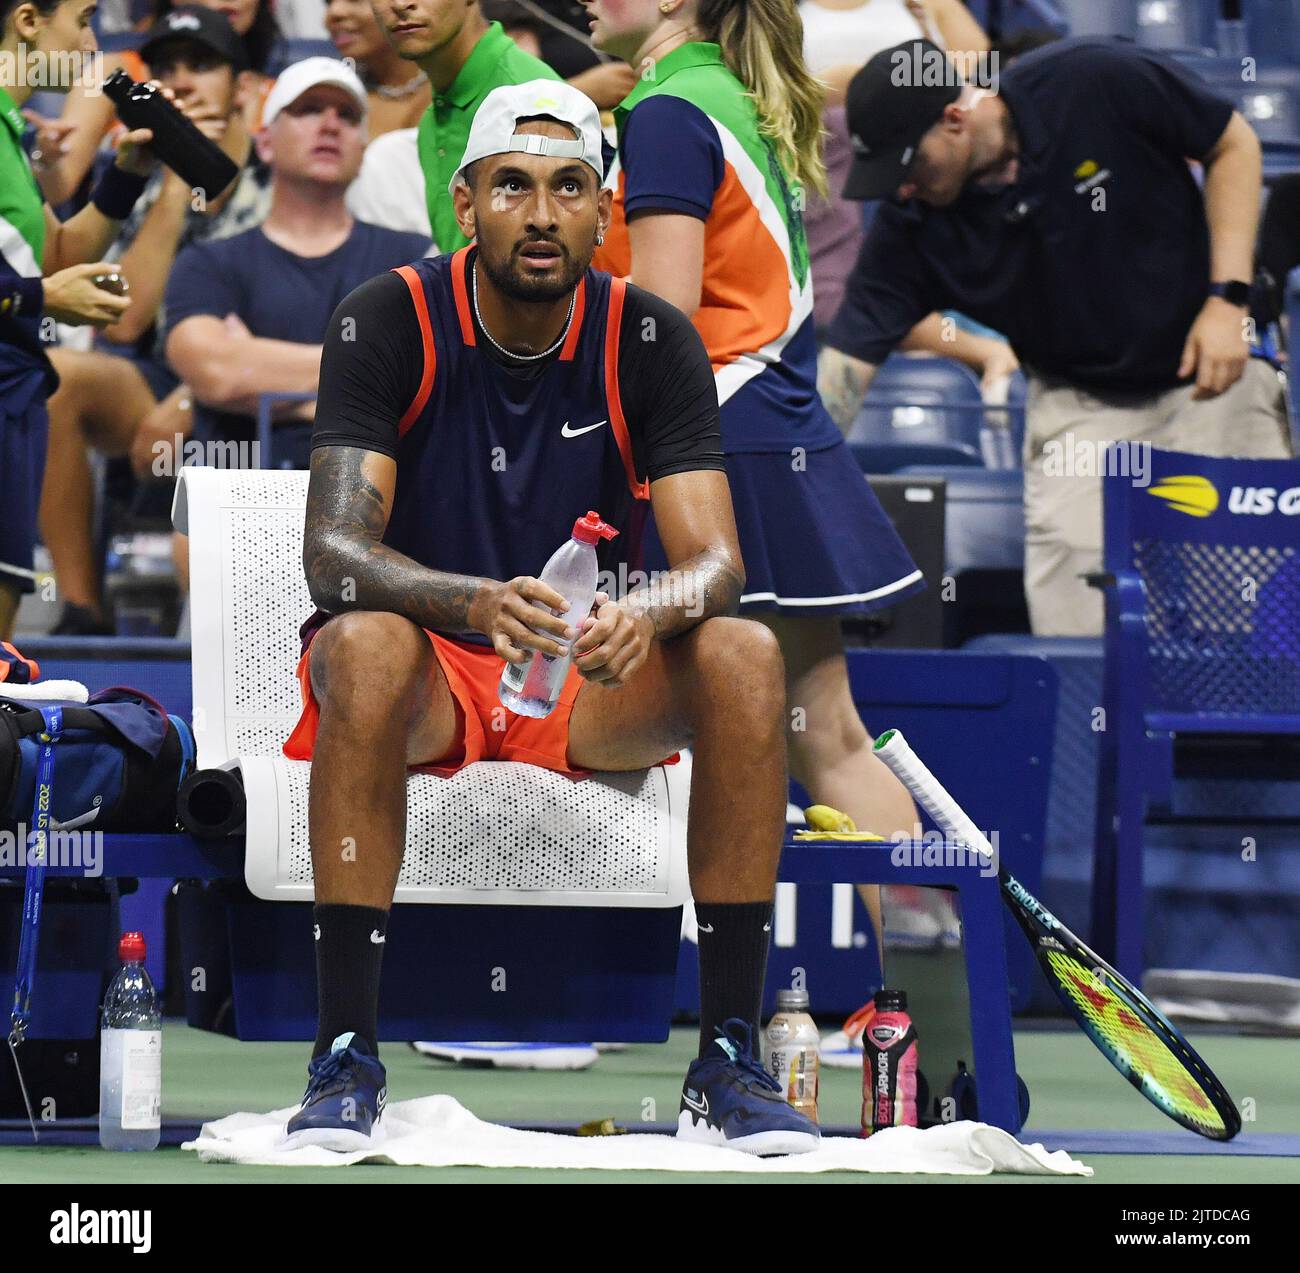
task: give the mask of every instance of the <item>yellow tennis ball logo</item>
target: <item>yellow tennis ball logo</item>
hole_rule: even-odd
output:
[[[1220,501],[1218,491],[1211,482],[1202,475],[1172,475],[1147,488],[1149,494],[1161,498],[1172,508],[1194,517],[1208,517],[1217,510]]]
[[[1099,170],[1099,166],[1094,160],[1085,160],[1077,166],[1074,172],[1075,179],[1086,179],[1094,175]]]

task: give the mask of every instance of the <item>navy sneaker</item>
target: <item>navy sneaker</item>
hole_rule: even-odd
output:
[[[724,1146],[761,1157],[809,1152],[819,1147],[820,1133],[817,1124],[788,1104],[777,1081],[762,1068],[752,1054],[750,1025],[734,1017],[725,1022],[708,1054],[690,1064],[681,1099],[677,1135],[681,1139]]]
[[[314,1145],[341,1152],[351,1152],[372,1147],[372,1135],[380,1120],[387,1097],[385,1069],[378,1059],[360,1046],[352,1031],[335,1038],[329,1053],[313,1059],[309,1066],[309,1081],[300,1109],[287,1121],[284,1148]]]

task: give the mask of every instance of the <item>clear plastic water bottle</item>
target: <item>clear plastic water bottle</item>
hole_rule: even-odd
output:
[[[562,617],[567,626],[578,628],[589,613],[597,592],[598,569],[595,545],[602,539],[611,539],[619,532],[602,521],[598,512],[590,511],[575,523],[571,539],[552,555],[539,579],[568,601],[569,609]],[[499,697],[504,706],[518,715],[536,718],[547,717],[559,699],[571,661],[569,655],[555,656],[534,651],[525,663],[506,663],[499,686]]]
[[[151,1150],[159,1146],[161,1101],[161,1020],[153,985],[144,965],[146,951],[143,933],[126,932],[119,941],[119,956],[124,964],[110,984],[104,1001],[101,1040],[99,1136],[102,1147],[109,1150]]]

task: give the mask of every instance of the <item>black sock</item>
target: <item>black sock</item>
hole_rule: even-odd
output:
[[[384,910],[359,905],[326,904],[314,906],[318,998],[319,1002],[318,1031],[312,1059],[328,1052],[335,1038],[350,1031],[373,1053],[377,1055],[377,1012],[380,975],[388,915]]]
[[[750,1023],[754,1048],[757,1056],[759,1022],[773,910],[772,901],[745,903],[696,903],[695,908],[699,929],[700,999],[699,1055],[703,1057],[712,1044],[718,1028],[729,1018],[739,1018]]]

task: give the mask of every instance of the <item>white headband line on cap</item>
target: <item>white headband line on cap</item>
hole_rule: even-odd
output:
[[[558,158],[583,158],[585,151],[584,141],[577,139],[565,139],[555,138],[540,134],[513,134],[507,144],[505,150],[497,153],[520,152]]]

